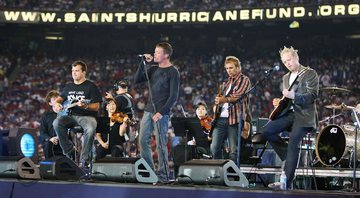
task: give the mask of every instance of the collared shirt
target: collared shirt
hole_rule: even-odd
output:
[[[225,85],[225,89],[223,90],[231,90],[224,96],[227,97],[238,98],[249,89],[250,89],[251,85],[250,79],[246,76],[239,72],[238,74],[233,77],[229,77],[228,80]],[[240,109],[240,104],[241,103],[238,102],[234,103],[230,103],[228,109],[229,121],[229,125],[231,125],[235,124],[239,122],[240,113],[241,107]],[[242,101],[242,109],[246,109],[247,103],[247,97],[244,97]],[[246,115],[244,112],[242,116],[244,121],[245,119],[246,121]],[[234,87],[230,89],[230,86]]]

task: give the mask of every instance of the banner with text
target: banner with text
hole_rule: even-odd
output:
[[[100,25],[107,24],[142,24],[146,25],[151,24],[196,24],[217,23],[244,22],[269,21],[286,20],[309,19],[337,18],[344,17],[359,17],[360,9],[360,4],[353,4],[322,5],[314,7],[299,6],[283,7],[261,8],[240,9],[226,10],[196,11],[174,11],[152,12],[82,12],[42,11],[27,11],[5,10],[0,11],[0,23],[22,23],[45,24],[96,24]]]

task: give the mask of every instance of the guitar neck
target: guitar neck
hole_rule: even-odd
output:
[[[288,91],[290,91],[294,85],[295,85],[298,78],[304,73],[306,72],[304,71],[306,71],[310,68],[306,68],[301,71],[299,73],[296,77],[294,81],[292,83],[288,89]]]

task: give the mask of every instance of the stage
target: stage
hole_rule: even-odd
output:
[[[247,188],[231,187],[217,186],[195,185],[182,185],[174,183],[170,184],[154,185],[150,184],[134,183],[101,182],[95,181],[72,181],[28,180],[4,179],[0,179],[0,190],[2,198],[46,197],[57,198],[57,197],[68,198],[90,197],[93,198],[99,197],[103,198],[108,197],[138,197],[157,198],[166,197],[177,198],[200,197],[207,198],[214,197],[219,198],[244,197],[248,198],[253,197],[269,198],[304,197],[360,197],[359,193],[340,191],[290,190],[284,191],[276,191],[265,188]]]

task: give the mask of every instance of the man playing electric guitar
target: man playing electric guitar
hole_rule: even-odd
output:
[[[70,101],[77,100],[74,106],[71,110],[71,115],[67,115],[59,116],[54,120],[53,125],[59,139],[59,142],[64,154],[68,157],[74,159],[75,150],[74,146],[68,137],[68,129],[78,125],[82,127],[84,131],[84,138],[81,156],[82,167],[86,169],[88,168],[91,160],[91,151],[93,146],[96,127],[97,123],[95,118],[99,109],[102,98],[98,88],[94,83],[86,79],[87,67],[86,63],[82,61],[75,61],[72,65],[72,74],[73,82],[66,85],[63,90],[60,96],[56,99],[56,103],[54,105],[54,109],[57,113],[65,108],[61,104],[65,101]],[[86,101],[91,101],[88,103],[84,102]]]
[[[271,145],[280,158],[283,162],[285,173],[287,177],[287,186],[290,186],[293,179],[298,159],[298,145],[306,133],[312,131],[316,126],[316,106],[315,101],[318,96],[319,86],[319,80],[316,71],[308,67],[302,66],[299,62],[299,57],[297,51],[292,47],[289,48],[285,47],[279,51],[282,62],[289,71],[289,72],[282,77],[283,89],[283,99],[275,98],[272,103],[276,107],[285,100],[289,101],[283,108],[274,110],[270,117],[271,121],[266,125],[263,131],[263,135]],[[290,138],[287,144],[278,134],[284,131],[290,131]],[[276,182],[268,186],[272,188],[280,188],[280,182]]]
[[[251,83],[248,77],[242,74],[241,67],[239,59],[234,56],[228,56],[225,61],[224,66],[226,70],[229,77],[228,81],[225,84],[224,91],[225,93],[221,96],[217,96],[214,103],[222,106],[220,114],[212,134],[212,142],[210,148],[214,159],[223,159],[223,148],[224,142],[227,138],[230,148],[229,158],[236,163],[237,161],[237,155],[238,129],[238,124],[241,119],[246,120],[246,113],[240,113],[240,109],[246,109],[247,103],[247,98],[243,98],[242,108],[237,101],[241,95],[247,91],[251,87]],[[240,114],[242,116],[240,119]]]

